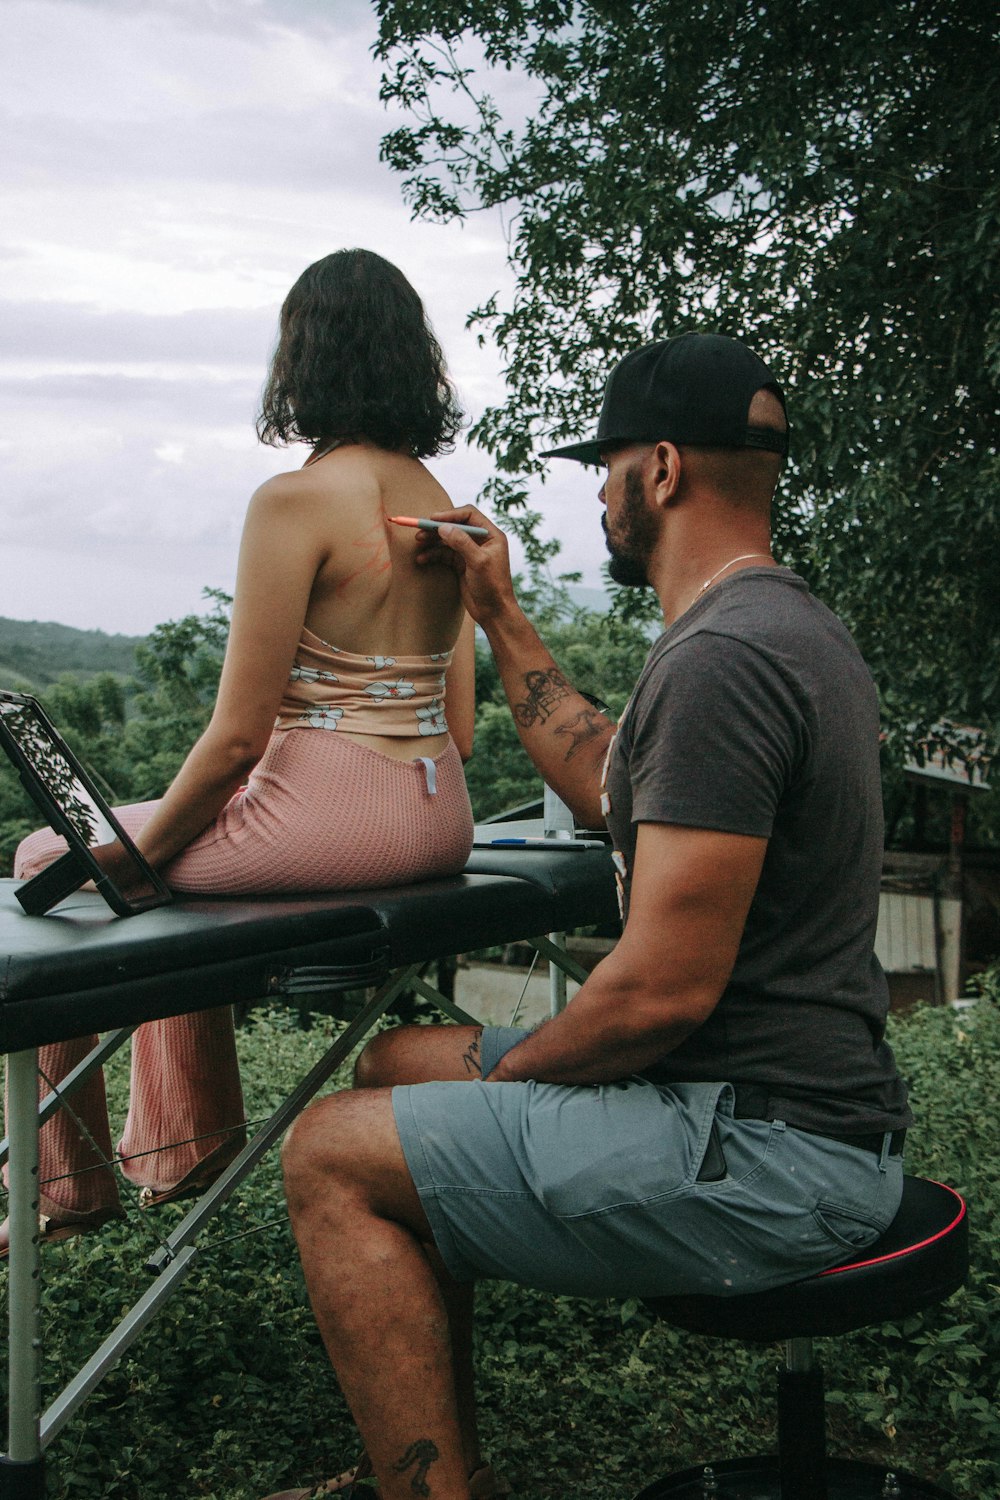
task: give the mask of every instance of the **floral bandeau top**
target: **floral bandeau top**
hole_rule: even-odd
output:
[[[339,650],[304,628],[275,724],[276,732],[305,727],[395,737],[431,737],[448,733],[444,712],[446,670],[452,658],[452,651],[415,656],[363,656]]]

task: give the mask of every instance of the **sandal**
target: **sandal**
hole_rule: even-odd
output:
[[[211,1186],[221,1174],[221,1170],[201,1175],[189,1174],[174,1186],[159,1191],[147,1186],[139,1189],[137,1200],[139,1208],[144,1211],[156,1208],[174,1202],[199,1196]]]
[[[242,1145],[235,1151],[228,1141],[216,1148],[176,1183],[169,1188],[158,1190],[148,1186],[140,1188],[138,1194],[138,1205],[141,1210],[147,1210],[185,1199],[198,1196],[209,1188],[242,1150]]]
[[[372,1476],[373,1469],[367,1452],[363,1452],[356,1466],[335,1477],[308,1488],[290,1489],[272,1494],[265,1500],[322,1500],[322,1497],[339,1495],[349,1500],[358,1482]],[[358,1500],[376,1500],[376,1494],[367,1485],[358,1492]]]
[[[55,1214],[38,1213],[39,1239],[41,1244],[54,1244],[81,1235],[96,1231],[108,1222],[125,1220],[126,1215],[120,1207],[84,1211],[74,1218],[60,1219]],[[9,1259],[10,1248],[9,1244],[0,1247],[0,1263]]]
[[[310,1488],[292,1489],[272,1494],[265,1500],[324,1500],[324,1497],[342,1496],[344,1500],[351,1500],[356,1485],[373,1475],[371,1462],[366,1452],[361,1457],[356,1467]],[[470,1476],[470,1488],[473,1500],[503,1500],[511,1494],[510,1486],[496,1475],[489,1463],[482,1463]],[[357,1500],[378,1500],[379,1492],[362,1483],[357,1492]]]

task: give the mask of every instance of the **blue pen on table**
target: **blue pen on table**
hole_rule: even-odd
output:
[[[538,843],[546,844],[551,849],[558,849],[559,844],[579,843],[579,838],[572,838],[567,836],[563,838],[490,838],[490,843],[494,848],[500,844],[515,844]]]
[[[389,516],[390,522],[404,526],[428,530],[438,530],[445,525],[453,525],[457,530],[474,537],[485,538],[489,536],[488,530],[483,527],[459,523],[404,516]]]
[[[522,846],[530,844],[551,844],[557,841],[541,837],[502,837],[490,840],[491,846]]]
[[[538,836],[530,837],[502,837],[489,840],[489,847],[511,847],[542,846],[553,849],[598,848],[604,847],[603,841],[595,839],[563,838]]]

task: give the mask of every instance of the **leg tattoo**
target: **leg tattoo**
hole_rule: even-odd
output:
[[[402,1474],[411,1467],[415,1466],[415,1473],[410,1482],[411,1491],[416,1495],[427,1498],[432,1493],[426,1481],[426,1476],[431,1464],[439,1457],[439,1451],[431,1439],[420,1439],[411,1444],[402,1457],[393,1467],[396,1473]]]
[[[481,1067],[480,1046],[483,1028],[479,1027],[476,1031],[475,1035],[468,1047],[462,1055],[462,1060],[467,1073],[475,1077],[481,1077]]]

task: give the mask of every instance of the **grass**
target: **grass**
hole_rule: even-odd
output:
[[[294,1482],[302,1484],[346,1467],[360,1446],[314,1329],[272,1159],[228,1206],[182,1289],[53,1443],[47,1459],[51,1500],[179,1500],[253,1500]],[[574,1301],[497,1283],[480,1287],[478,1366],[486,1448],[523,1500],[564,1500],[598,1491],[609,1500],[628,1500],[659,1472],[769,1448],[774,1435],[773,1373],[779,1351],[699,1339],[652,1321],[640,1305]],[[969,1196],[976,1233],[970,1282],[950,1303],[900,1327],[873,1328],[821,1346],[829,1394],[831,1451],[871,1457],[946,1483],[962,1498],[1000,1496],[1000,1419],[995,1400],[1000,1374],[1000,1259],[991,1226],[1000,1205],[1000,1167],[991,1134],[1000,1087],[1000,1010],[986,1000],[973,1011],[920,1010],[895,1026],[894,1041],[922,1120],[908,1143],[908,1169],[947,1180]],[[45,1251],[45,1400],[51,1397],[149,1281],[143,1265],[150,1250],[184,1212],[181,1204]],[[257,1013],[239,1038],[250,1117],[264,1114],[329,1043],[338,1023],[324,1017],[306,1031],[288,1013]],[[128,1062],[120,1054],[109,1067],[109,1095],[114,1119],[124,1117]]]

